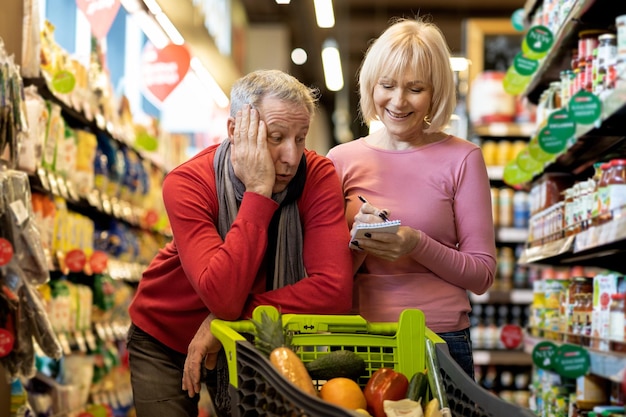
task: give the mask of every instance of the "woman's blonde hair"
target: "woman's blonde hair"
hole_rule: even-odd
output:
[[[374,87],[382,76],[401,80],[407,74],[415,74],[422,80],[426,81],[433,88],[427,127],[423,130],[428,133],[442,131],[448,124],[456,103],[456,92],[453,72],[450,63],[450,50],[441,31],[436,25],[421,18],[412,19],[398,18],[369,46],[359,72],[360,114],[363,121],[367,124],[377,117],[373,96]]]

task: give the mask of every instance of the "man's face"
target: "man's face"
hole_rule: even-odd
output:
[[[283,101],[274,97],[266,97],[261,102],[258,110],[260,117],[265,123],[267,127],[267,139],[268,149],[274,162],[276,177],[272,193],[278,193],[283,191],[294,177],[296,173],[305,148],[305,141],[310,123],[310,117],[304,106],[295,106],[290,102]]]

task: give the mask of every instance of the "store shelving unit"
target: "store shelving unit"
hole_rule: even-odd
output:
[[[626,156],[626,128],[623,123],[626,112],[626,80],[618,80],[616,89],[603,100],[601,122],[591,125],[578,125],[576,131],[576,141],[554,161],[544,165],[543,172],[566,173],[582,180],[592,175],[594,163]],[[520,258],[520,263],[557,266],[572,266],[577,265],[603,268],[626,274],[626,266],[623,261],[626,250],[626,219],[618,218],[603,226],[594,226],[579,234],[561,237],[551,242],[527,246]],[[542,61],[523,94],[533,102],[537,102],[540,93],[553,81],[559,80],[560,71],[570,67],[571,54],[577,45],[579,31],[590,28],[615,28],[615,16],[626,13],[626,3],[607,0],[578,0],[573,6],[564,24],[555,34],[555,40],[550,52]],[[622,383],[626,367],[626,355],[618,352],[607,352],[586,348],[590,356],[590,373],[617,383]],[[524,351],[531,354],[537,343],[547,339],[525,334]],[[525,3],[526,23],[530,23],[530,16],[541,5],[541,0],[530,0]]]

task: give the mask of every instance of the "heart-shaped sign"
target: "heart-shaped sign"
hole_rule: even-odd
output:
[[[145,86],[150,93],[160,101],[164,101],[183,79],[187,73],[190,65],[191,56],[187,48],[182,45],[169,44],[161,49],[156,49],[151,43],[147,43],[142,54],[142,73]]]
[[[76,0],[77,5],[79,8],[85,15],[90,24],[93,35],[98,39],[104,38],[107,34],[119,10],[121,4],[119,0]]]

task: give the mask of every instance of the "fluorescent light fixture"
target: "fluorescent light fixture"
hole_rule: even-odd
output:
[[[277,4],[290,4],[290,0],[275,0]]]
[[[331,91],[338,91],[342,89],[344,85],[340,55],[336,41],[329,39],[324,42],[321,54],[326,86]]]
[[[308,58],[307,54],[305,50],[301,48],[296,48],[292,50],[291,55],[292,62],[297,65],[302,65],[306,62]]]
[[[153,17],[144,11],[139,11],[133,14],[133,18],[136,18],[139,26],[151,42],[157,49],[161,49],[165,47],[170,41],[168,37],[159,24],[155,20]]]
[[[457,72],[461,72],[467,70],[469,65],[469,61],[467,58],[461,57],[451,57],[450,60],[451,67],[453,71]]]
[[[161,13],[156,14],[155,17],[157,21],[170,39],[172,43],[177,45],[181,45],[185,43],[185,41],[183,37],[167,16],[163,12],[159,12]]]
[[[120,2],[129,14],[132,14],[142,10],[142,6],[140,2],[140,0],[121,0]]]
[[[334,27],[335,23],[334,13],[332,0],[314,0],[314,5],[316,17],[317,25],[321,28],[330,28]]]
[[[229,99],[211,74],[197,57],[193,57],[190,62],[190,66],[198,77],[208,88],[211,97],[220,108],[226,108],[229,104]]]
[[[155,15],[156,15],[162,12],[162,10],[156,1],[157,0],[143,0],[145,4],[148,8],[151,13]]]

